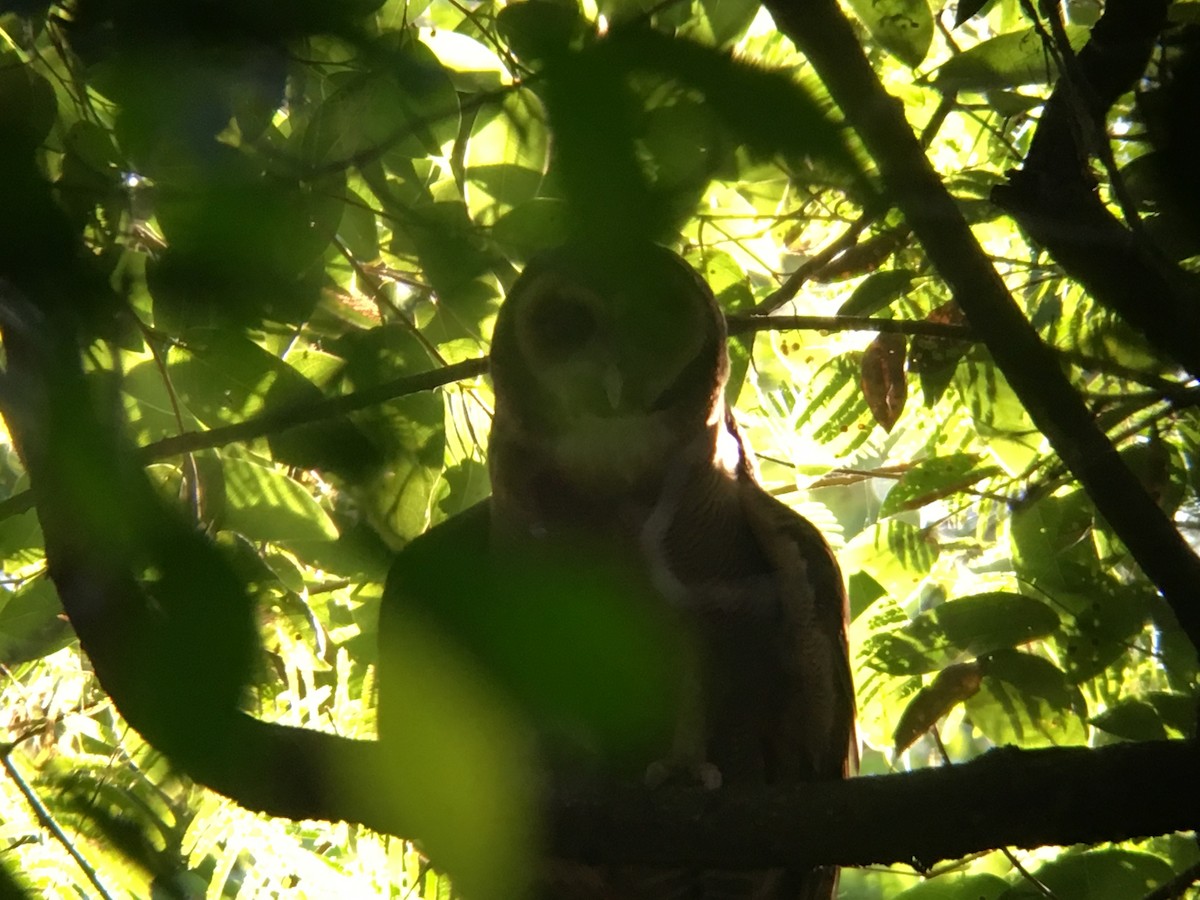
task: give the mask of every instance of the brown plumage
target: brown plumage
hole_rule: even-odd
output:
[[[490,502],[490,541],[493,552],[561,542],[622,560],[649,586],[645,600],[665,607],[694,642],[696,667],[685,667],[674,739],[643,761],[651,780],[678,779],[706,784],[769,784],[845,777],[852,762],[854,703],[847,648],[845,594],[837,563],[817,528],[758,486],[747,451],[723,400],[728,367],[724,320],[707,285],[677,255],[658,247],[594,248],[574,246],[551,251],[531,262],[512,289],[495,326],[492,355],[496,408],[488,456],[494,494]],[[817,898],[833,896],[837,880],[833,869],[758,872],[666,871],[635,867],[590,868],[563,864],[545,896],[609,898]]]

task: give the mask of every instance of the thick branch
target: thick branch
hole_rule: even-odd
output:
[[[1002,846],[1028,847],[1118,840],[1195,828],[1200,818],[1200,785],[1193,776],[1198,759],[1196,744],[1182,741],[1116,745],[1101,749],[1059,748],[1031,751],[997,749],[967,764],[900,774],[784,788],[749,790],[647,792],[634,788],[558,798],[552,809],[553,850],[561,856],[595,862],[688,863],[710,864],[716,859],[731,868],[776,865],[795,860],[801,846],[808,862],[853,865],[918,861],[924,865]]]
[[[1200,560],[1121,460],[1064,375],[1052,351],[1042,343],[988,261],[903,117],[902,106],[882,90],[850,27],[833,0],[768,0],[767,5],[781,28],[807,56],[877,162],[885,182],[929,256],[1030,415],[1149,578],[1165,596],[1194,644],[1200,647]]]

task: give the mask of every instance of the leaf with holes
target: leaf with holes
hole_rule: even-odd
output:
[[[849,5],[883,47],[911,68],[916,68],[924,61],[932,41],[934,26],[932,13],[926,0],[849,0]]]
[[[945,93],[956,91],[986,91],[1050,82],[1057,74],[1057,69],[1037,29],[1031,28],[998,36],[982,42],[951,58],[940,68],[934,82],[935,87]],[[1071,47],[1078,49],[1090,34],[1089,30],[1078,26],[1067,26],[1066,30]]]

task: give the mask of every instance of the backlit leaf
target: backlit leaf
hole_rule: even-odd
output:
[[[862,356],[861,381],[864,396],[876,421],[887,433],[892,430],[905,406],[907,395],[907,384],[905,376],[905,360],[907,345],[905,335],[882,333],[868,347]]]

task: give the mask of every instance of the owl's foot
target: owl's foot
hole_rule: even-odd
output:
[[[647,767],[643,779],[646,786],[653,789],[666,785],[685,786],[698,786],[710,791],[714,791],[720,788],[723,780],[721,772],[717,766],[705,760],[669,759],[654,761]]]

